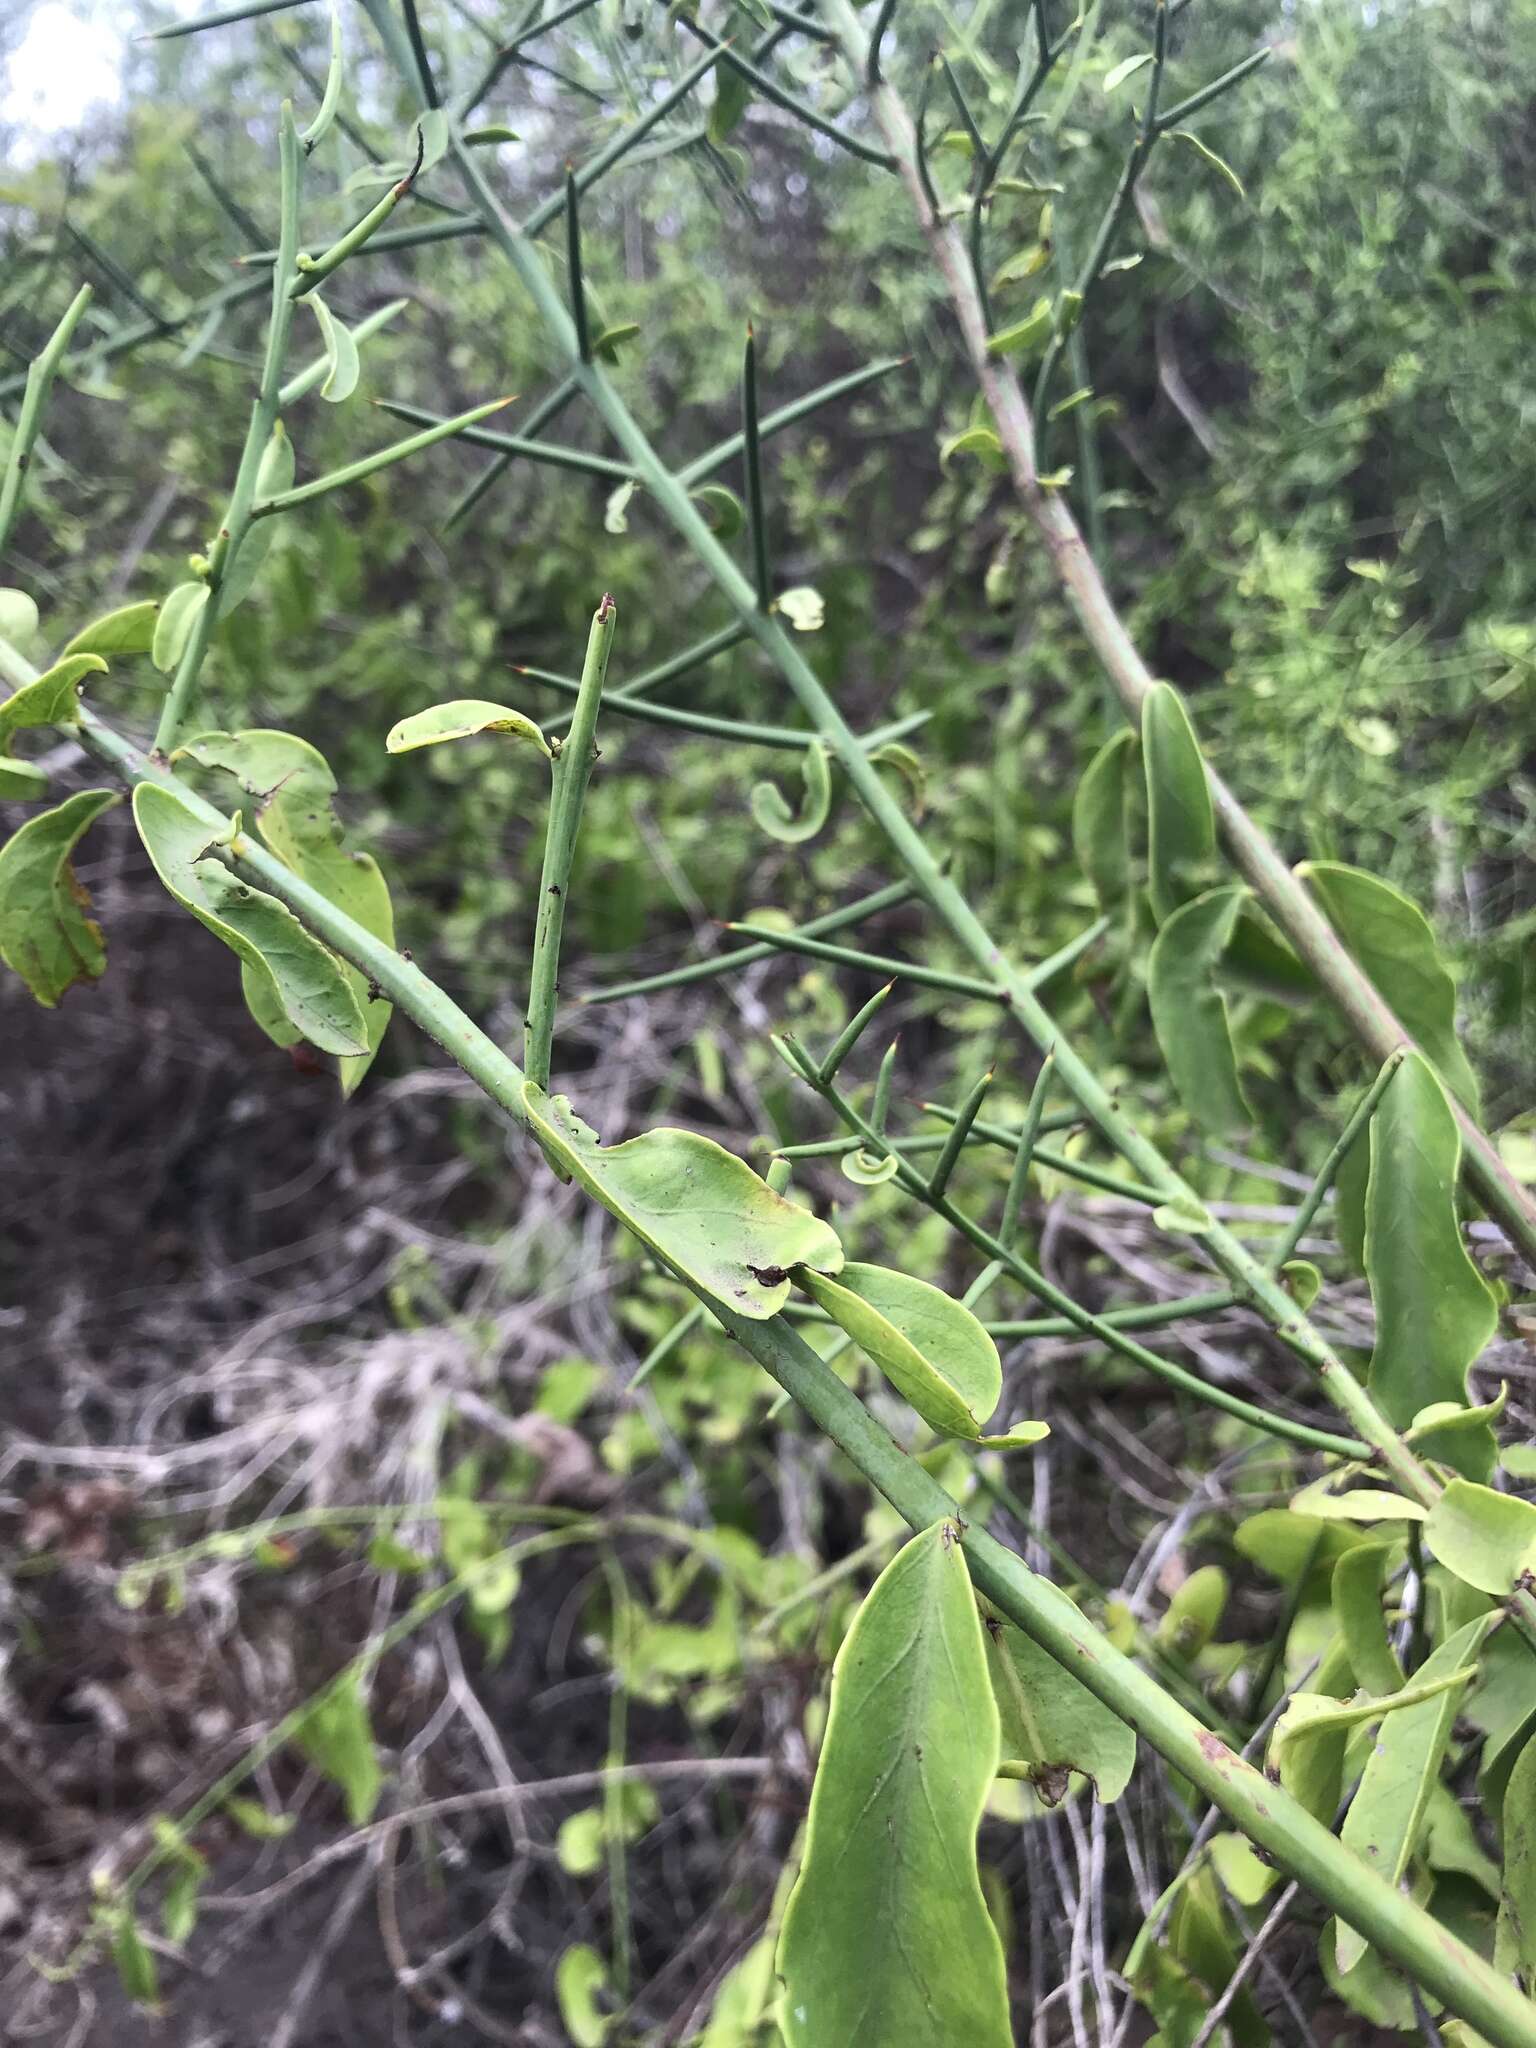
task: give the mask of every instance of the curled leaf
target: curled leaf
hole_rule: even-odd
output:
[[[357,344],[350,331],[326,306],[317,290],[306,295],[306,301],[312,308],[319,326],[327,362],[326,372],[320,387],[321,397],[332,403],[341,403],[355,391],[360,375],[360,358]]]
[[[746,1318],[764,1321],[779,1312],[789,1295],[791,1268],[838,1271],[845,1255],[832,1227],[771,1190],[745,1162],[699,1134],[663,1127],[606,1148],[565,1100],[528,1085],[522,1098],[529,1126],[555,1170],[576,1182],[674,1269]]]
[[[717,538],[724,542],[733,539],[745,528],[745,512],[741,502],[734,492],[722,485],[710,484],[701,487],[693,493],[694,499],[704,507],[710,524]]]
[[[812,839],[824,828],[830,815],[832,791],[830,752],[824,741],[816,739],[806,748],[801,758],[801,771],[805,794],[799,815],[791,811],[778,787],[767,780],[753,786],[750,797],[752,816],[762,830],[783,843],[798,844]]]
[[[268,1001],[300,1035],[325,1052],[362,1057],[367,1051],[367,1030],[341,963],[275,898],[245,882],[209,853],[217,830],[170,789],[145,782],[134,789],[133,810],[139,834],[163,884],[178,901],[237,954]]]
[[[29,819],[0,849],[0,959],[22,976],[38,1003],[52,1008],[75,983],[97,979],[104,970],[106,956],[99,925],[87,915],[91,899],[74,874],[70,858],[76,844],[95,818],[120,800],[112,790],[88,790],[77,793],[57,807]]]
[[[386,735],[386,751],[398,754],[486,733],[501,733],[534,746],[549,759],[552,752],[539,727],[520,712],[487,700],[465,699],[444,702],[400,720]]]
[[[1246,199],[1245,188],[1239,176],[1225,160],[1196,134],[1186,129],[1173,129],[1166,132],[1173,138],[1183,142],[1216,171],[1228,182],[1240,200]]]
[[[179,751],[203,765],[227,771],[257,803],[254,822],[261,839],[283,863],[376,938],[391,946],[395,941],[390,889],[371,855],[346,851],[333,806],[336,782],[325,759],[305,741],[287,732],[256,729],[232,734],[204,733]],[[372,1063],[392,1015],[392,1005],[371,990],[369,979],[345,962],[340,962],[366,1024],[367,1052],[339,1061],[339,1078],[344,1096],[352,1093]],[[260,1002],[263,992],[246,970],[246,997]],[[273,1036],[271,1020],[258,1010],[258,1019]]]
[[[860,1147],[844,1155],[840,1162],[841,1169],[845,1177],[857,1186],[868,1187],[880,1185],[892,1179],[899,1170],[900,1160],[894,1152],[879,1158]]]
[[[1033,354],[1044,348],[1053,333],[1055,317],[1051,299],[1041,295],[1027,316],[990,336],[987,346],[989,354],[1006,357]]]
[[[1001,1364],[995,1343],[971,1310],[926,1282],[875,1265],[843,1264],[835,1279],[810,1269],[795,1275],[802,1286],[867,1355],[934,1431],[975,1441],[998,1404],[1002,1386]]]
[[[71,727],[77,724],[79,687],[87,673],[106,672],[107,664],[95,654],[84,653],[65,657],[0,704],[0,755],[8,755],[15,732],[49,726]]]
[[[1000,439],[994,429],[976,424],[945,440],[940,451],[940,467],[947,470],[955,456],[966,455],[977,457],[988,467],[1001,471],[1006,468],[1006,460]]]

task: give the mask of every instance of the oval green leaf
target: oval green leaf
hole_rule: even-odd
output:
[[[1183,701],[1171,684],[1156,683],[1143,703],[1142,737],[1149,819],[1149,883],[1152,906],[1160,924],[1180,905],[1199,892],[1198,873],[1211,862],[1215,851],[1215,824],[1204,761]]]
[[[22,824],[0,851],[0,959],[22,976],[38,1003],[52,1008],[75,983],[100,978],[106,957],[99,925],[87,915],[90,899],[69,864],[73,849],[94,819],[121,799],[112,791],[87,789]]]
[[[1346,948],[1441,1075],[1451,1092],[1475,1115],[1478,1108],[1479,1086],[1457,1037],[1455,1018],[1456,994],[1454,982],[1439,953],[1434,932],[1420,908],[1394,888],[1361,870],[1340,864],[1311,861],[1296,870],[1310,886]]]
[[[299,1034],[325,1052],[361,1057],[367,1050],[367,1031],[342,965],[279,901],[242,880],[217,859],[205,857],[216,836],[214,829],[171,790],[146,782],[134,790],[133,807],[139,834],[163,884],[176,899],[231,949],[259,980],[270,981],[270,996]]]
[[[320,387],[321,397],[332,403],[340,403],[352,395],[360,378],[360,357],[356,342],[347,326],[329,311],[318,292],[307,294],[307,302],[313,310],[320,328],[327,361],[326,373]]]
[[[160,607],[151,644],[151,658],[161,673],[171,673],[177,667],[197,619],[209,600],[209,586],[199,579],[179,584],[170,592]]]
[[[1421,1054],[1409,1053],[1387,1087],[1370,1122],[1370,1167],[1366,1209],[1365,1263],[1376,1316],[1376,1339],[1368,1381],[1369,1391],[1389,1420],[1402,1430],[1432,1403],[1467,1407],[1467,1371],[1497,1328],[1497,1304],[1463,1246],[1455,1199],[1461,1147],[1456,1121],[1437,1077]],[[1487,1477],[1495,1452],[1493,1433],[1486,1426],[1448,1433],[1441,1441],[1446,1461],[1469,1478]]]
[[[805,1289],[886,1376],[923,1419],[938,1433],[976,1441],[1001,1396],[1002,1372],[996,1344],[972,1311],[926,1282],[873,1264],[843,1264],[835,1280],[807,1269],[796,1276]]]
[[[784,1990],[779,2019],[789,2048],[1011,2048],[1003,1952],[976,1871],[976,1832],[998,1759],[999,1721],[988,1678],[982,1631],[963,1553],[952,1526],[940,1522],[910,1540],[877,1580],[836,1658],[828,1724],[812,1794],[802,1867],[786,1911],[777,1959]]]
[[[1523,1578],[1536,1577],[1536,1505],[1464,1479],[1452,1480],[1424,1522],[1424,1539],[1435,1559],[1467,1584],[1504,1601]]]
[[[500,733],[534,746],[549,759],[552,752],[538,725],[521,713],[489,700],[463,699],[444,702],[401,720],[389,731],[385,742],[388,753],[400,753],[488,733]]]
[[[566,1097],[551,1097],[530,1084],[522,1094],[529,1127],[555,1170],[578,1184],[679,1273],[746,1318],[765,1321],[779,1312],[789,1295],[791,1269],[835,1271],[843,1265],[843,1248],[829,1225],[774,1192],[746,1163],[700,1134],[662,1127],[607,1148],[574,1113]]]
[[[1211,890],[1179,906],[1167,917],[1151,947],[1148,962],[1148,997],[1154,1029],[1172,1084],[1188,1112],[1213,1136],[1237,1134],[1251,1123],[1251,1111],[1243,1093],[1225,999],[1214,980],[1215,971],[1232,938],[1247,891],[1238,885]]]

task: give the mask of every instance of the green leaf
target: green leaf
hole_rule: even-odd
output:
[[[1456,986],[1440,956],[1432,928],[1421,910],[1400,892],[1364,871],[1335,863],[1312,862],[1301,865],[1296,872],[1307,881],[1346,948],[1441,1075],[1451,1092],[1475,1115],[1478,1108],[1478,1084],[1456,1034]]]
[[[714,1998],[708,2025],[696,2048],[782,2048],[783,2036],[772,2022],[778,1987],[774,1973],[774,1938],[771,1933],[757,1942],[727,1974]]]
[[[151,650],[160,609],[158,601],[148,600],[120,607],[93,621],[74,636],[64,648],[62,658],[88,653],[99,656],[145,653]]]
[[[781,593],[774,603],[773,609],[787,619],[796,632],[809,633],[821,630],[825,620],[825,602],[820,592],[810,586],[796,586]]]
[[[87,915],[90,899],[74,874],[70,858],[76,844],[95,818],[120,800],[114,791],[87,789],[22,824],[0,851],[0,960],[23,977],[37,1002],[52,1008],[73,984],[100,978],[107,958],[99,925]]]
[[[1003,1373],[996,1345],[972,1311],[924,1281],[872,1264],[842,1264],[835,1281],[809,1269],[795,1276],[812,1297],[855,1342],[935,1431],[975,1441],[1000,1400]]]
[[[1207,1565],[1194,1571],[1173,1593],[1168,1608],[1157,1629],[1155,1639],[1162,1648],[1184,1659],[1195,1658],[1212,1638],[1224,1614],[1229,1594],[1227,1574],[1217,1565]]]
[[[715,68],[715,88],[707,123],[707,139],[716,146],[725,142],[741,121],[751,98],[751,86],[746,77],[733,65],[723,62]]]
[[[226,616],[248,596],[256,581],[279,527],[276,516],[259,520],[247,529],[236,555],[226,568],[219,587],[220,616]],[[261,503],[292,488],[296,467],[294,447],[280,420],[275,423],[259,465],[255,485],[255,502]]]
[[[999,1721],[988,1678],[981,1628],[963,1553],[951,1524],[940,1522],[910,1540],[876,1581],[841,1649],[834,1668],[828,1724],[812,1794],[802,1867],[786,1911],[777,1960],[785,1991],[779,2017],[789,2048],[1011,2048],[1003,1952],[976,1873],[976,1832],[998,1757]]]
[[[830,752],[825,742],[816,738],[804,751],[800,759],[804,796],[799,814],[793,813],[776,784],[765,780],[754,785],[750,794],[751,812],[760,829],[782,843],[799,844],[814,838],[825,826],[830,815],[832,792]]]
[[[711,527],[718,539],[725,542],[734,539],[745,527],[745,513],[743,505],[734,492],[722,485],[712,484],[703,486],[693,493],[694,500],[704,507]]]
[[[1322,1287],[1322,1275],[1320,1269],[1309,1260],[1297,1258],[1285,1262],[1280,1269],[1281,1281],[1293,1301],[1304,1314],[1317,1299]]]
[[[316,290],[308,294],[306,301],[313,310],[320,329],[328,367],[320,388],[321,397],[332,403],[340,403],[352,395],[360,378],[360,355],[355,341],[346,325],[333,315]],[[274,493],[257,492],[257,503]]]
[[[1185,901],[1199,892],[1195,874],[1212,860],[1216,848],[1214,819],[1204,762],[1183,701],[1170,684],[1154,684],[1143,704],[1142,737],[1149,819],[1150,895],[1159,924]]]
[[[1106,95],[1113,93],[1120,85],[1154,60],[1151,52],[1142,52],[1127,58],[1114,65],[1106,75],[1103,82],[1103,89]]]
[[[30,595],[16,588],[4,587],[0,589],[0,637],[19,651],[24,651],[37,636],[40,624],[38,607]]]
[[[209,600],[209,585],[204,581],[196,580],[182,583],[173,589],[160,606],[151,645],[151,657],[154,664],[162,673],[170,674],[178,666],[198,617]]]
[[[1405,1428],[1429,1405],[1444,1402],[1466,1407],[1468,1370],[1498,1326],[1496,1301],[1463,1247],[1455,1196],[1461,1147],[1453,1113],[1436,1076],[1419,1053],[1409,1053],[1389,1083],[1371,1121],[1365,1260],[1376,1317],[1376,1341],[1367,1385],[1372,1398],[1396,1427]],[[1485,1426],[1443,1438],[1446,1459],[1467,1477],[1486,1477],[1496,1453],[1492,1431]]]
[[[465,699],[444,702],[401,720],[390,730],[386,738],[386,751],[400,753],[490,732],[505,734],[534,746],[549,759],[552,752],[538,725],[519,712],[487,700]]]
[[[1518,1971],[1528,1995],[1536,1986],[1536,1736],[1526,1741],[1509,1777],[1502,1810],[1504,1862],[1503,1889],[1498,1927],[1496,1965],[1501,1970]]]
[[[1046,1804],[1056,1804],[1064,1791],[1067,1774],[1077,1772],[1092,1780],[1097,1797],[1107,1804],[1117,1799],[1129,1783],[1136,1760],[1136,1735],[1070,1673],[1018,1629],[994,1617],[986,1622],[986,1656],[1001,1728],[1000,1776],[1030,1778]]]
[[[1399,1691],[1404,1683],[1404,1675],[1390,1640],[1381,1595],[1382,1570],[1393,1546],[1367,1543],[1349,1552],[1336,1564],[1331,1581],[1331,1605],[1359,1688],[1382,1697]]]
[[[490,124],[463,132],[462,140],[465,145],[471,147],[495,145],[519,141],[521,137],[518,132],[503,124]]]
[[[1078,783],[1072,807],[1072,837],[1078,865],[1093,887],[1102,909],[1110,910],[1123,900],[1129,887],[1130,859],[1127,824],[1128,775],[1131,757],[1137,743],[1136,735],[1128,728],[1120,730],[1096,753]]]
[[[857,1186],[868,1187],[878,1186],[892,1179],[899,1170],[900,1160],[897,1154],[891,1153],[878,1157],[859,1147],[843,1156],[839,1164],[845,1177]]]
[[[149,2008],[157,2008],[159,2004],[158,1972],[154,1957],[144,1940],[131,1909],[124,1905],[111,1910],[111,1953],[124,1993],[135,2004]]]
[[[294,1830],[297,1817],[283,1813],[271,1813],[261,1802],[239,1795],[232,1794],[224,1801],[224,1810],[249,1837],[259,1840],[271,1840],[284,1838]]]
[[[589,1944],[579,1943],[563,1950],[555,1969],[555,1992],[562,2022],[573,2048],[601,2048],[607,2036],[609,2024],[598,2003],[599,1994],[608,1990],[607,1968],[601,1956]]]
[[[416,125],[422,146],[422,155],[419,174],[423,174],[434,167],[446,155],[451,137],[447,113],[440,108],[432,108],[423,111],[418,117]]]
[[[1246,200],[1246,192],[1241,179],[1228,163],[1196,134],[1186,129],[1173,129],[1165,132],[1175,139],[1180,140],[1190,147],[1228,182],[1240,200]]]
[[[298,736],[279,731],[256,729],[233,734],[209,733],[190,741],[179,753],[234,776],[243,790],[256,799],[255,826],[264,843],[285,865],[371,934],[391,947],[394,943],[394,919],[388,885],[371,855],[346,851],[333,806],[337,785],[329,766],[319,752]],[[338,1074],[344,1096],[351,1094],[368,1070],[388,1027],[393,1005],[370,992],[369,979],[345,962],[338,962],[366,1025],[366,1052],[341,1058]]]
[[[837,1271],[843,1264],[843,1249],[831,1227],[773,1191],[739,1158],[695,1133],[662,1127],[607,1148],[573,1112],[568,1101],[527,1085],[522,1098],[529,1126],[555,1170],[575,1181],[662,1258],[711,1295],[753,1321],[775,1316],[789,1296],[791,1268]]]
[[[1041,272],[1051,262],[1052,250],[1049,240],[1042,240],[1016,253],[1002,264],[993,277],[991,288],[994,292],[1015,283],[1025,281]]]
[[[983,461],[985,465],[999,471],[1005,470],[1007,466],[1000,438],[992,428],[978,425],[969,428],[951,437],[942,444],[940,452],[941,469],[948,469],[953,458],[959,455],[972,455]]]
[[[613,324],[601,330],[591,342],[592,355],[609,364],[617,363],[625,345],[639,337],[641,330],[639,322],[627,321]]]
[[[1464,1479],[1453,1479],[1430,1511],[1424,1525],[1424,1539],[1434,1557],[1460,1580],[1503,1601],[1524,1577],[1536,1574],[1536,1505]]]
[[[1385,1728],[1393,1726],[1399,1714],[1415,1713],[1427,1708],[1436,1714],[1446,1700],[1453,1720],[1460,1694],[1475,1672],[1460,1662],[1447,1661],[1431,1670],[1437,1651],[1410,1683],[1391,1695],[1340,1700],[1320,1693],[1294,1692],[1270,1738],[1266,1769],[1317,1818],[1330,1822],[1339,1803],[1345,1747],[1352,1730],[1381,1719]],[[1458,1646],[1476,1629],[1486,1628],[1489,1617],[1483,1617],[1451,1640]],[[1417,1749],[1421,1749],[1424,1724],[1419,1724]]]
[[[0,801],[31,801],[46,793],[49,782],[47,771],[31,762],[17,759],[0,758]]]
[[[211,826],[171,790],[147,782],[134,788],[133,806],[136,825],[161,881],[176,899],[235,952],[259,983],[270,982],[269,996],[296,1031],[324,1052],[362,1057],[367,1051],[367,1030],[341,963],[280,902],[233,874],[219,859],[206,857],[217,836]]]
[[[990,336],[987,346],[989,354],[1008,357],[1035,353],[1044,348],[1053,333],[1055,317],[1051,300],[1045,296],[1039,296],[1028,316]]]
[[[1395,1886],[1405,1874],[1425,1818],[1431,1789],[1438,1780],[1456,1715],[1462,1685],[1475,1675],[1476,1658],[1493,1617],[1485,1615],[1465,1626],[1433,1652],[1415,1675],[1416,1688],[1446,1680],[1446,1689],[1432,1698],[1389,1714],[1372,1748],[1359,1786],[1340,1830],[1340,1840]],[[1338,1921],[1335,1953],[1340,1974],[1348,1974],[1368,1946],[1366,1936]]]
[[[78,701],[81,682],[88,673],[106,672],[107,664],[94,654],[85,653],[66,657],[0,703],[0,755],[8,754],[13,736],[19,731],[51,726],[71,728],[78,724]]]
[[[319,1695],[292,1738],[317,1769],[342,1792],[347,1818],[354,1827],[366,1824],[373,1816],[383,1783],[375,1755],[370,1718],[355,1672],[349,1672]]]
[[[1225,999],[1215,982],[1215,971],[1233,935],[1247,891],[1238,885],[1211,890],[1176,908],[1162,925],[1148,955],[1148,997],[1154,1029],[1172,1083],[1187,1111],[1212,1135],[1227,1136],[1247,1128],[1253,1116],[1243,1093]]]
[[[321,104],[313,120],[300,138],[306,155],[312,152],[324,138],[334,123],[339,105],[344,73],[344,51],[341,14],[341,0],[332,0],[330,28],[330,59]]]

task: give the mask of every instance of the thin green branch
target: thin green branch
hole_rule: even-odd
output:
[[[1035,1148],[1033,1155],[1036,1164],[1080,1182],[1146,1206],[1158,1207],[1166,1199],[1158,1188],[1053,1150]],[[973,1117],[968,1128],[978,1141],[1017,1150],[1024,1133],[1015,1134],[1006,1127]],[[920,1106],[924,1113],[936,1116],[952,1127],[965,1112],[937,1102],[924,1101]]]
[[[943,1197],[954,1169],[959,1161],[986,1095],[994,1079],[994,1071],[990,1066],[970,1090],[953,1119],[928,1182],[927,1190],[930,1201],[937,1202]]]
[[[653,704],[633,696],[616,694],[605,701],[606,708],[636,721],[667,728],[683,730],[736,743],[802,753],[815,743],[816,735],[799,729],[737,720],[667,705]],[[898,740],[921,728],[933,714],[919,711],[867,735],[866,745],[877,746]],[[557,673],[525,665],[516,665],[516,672],[572,698],[579,695],[580,682]]]
[[[585,795],[595,751],[595,732],[616,622],[616,609],[611,596],[604,594],[593,617],[575,716],[552,764],[552,788],[530,974],[530,988],[524,1045],[524,1063],[529,1084],[546,1091],[549,1085],[554,1021],[558,994],[559,953]]]
[[[1209,84],[1157,116],[1157,126],[1164,131],[1177,127],[1263,66],[1272,54],[1271,48],[1266,47],[1252,53]]]
[[[755,337],[749,323],[744,348],[742,391],[742,437],[747,505],[758,609],[765,613],[771,609],[772,597],[761,459]]]
[[[701,961],[592,992],[581,999],[586,1005],[597,1005],[715,978],[776,956],[780,949],[765,942],[727,951]],[[904,881],[888,885],[865,897],[808,921],[798,929],[801,936],[814,938],[845,928],[912,898],[912,886]]]
[[[141,40],[152,41],[169,40],[199,33],[309,4],[311,0],[242,0],[242,4],[178,22],[148,33]]]
[[[1277,1271],[1291,1259],[1331,1187],[1346,1156],[1363,1133],[1388,1086],[1407,1054],[1401,1048],[1389,1057],[1350,1115],[1338,1137],[1330,1149],[1312,1185],[1280,1243],[1271,1255],[1270,1264]]]
[[[312,292],[349,258],[370,241],[414,188],[424,158],[424,133],[418,125],[416,159],[407,173],[390,187],[379,201],[318,258],[300,254],[296,263],[297,273],[289,289],[291,297],[297,299]]]
[[[998,1002],[1005,1000],[999,988],[976,978],[820,941],[796,932],[779,932],[747,922],[732,922],[726,929],[760,942],[777,951],[793,953],[948,992]]]
[[[463,438],[472,445],[495,449],[511,458],[520,456],[549,466],[594,476],[615,484],[635,480],[631,466],[612,459],[523,435],[513,435],[485,429],[463,430]],[[400,419],[424,423],[434,427],[451,424],[427,408],[393,399],[381,399],[377,401],[381,409]]]
[[[514,451],[502,451],[474,479],[445,517],[442,529],[445,535],[466,518],[505,474],[515,459]],[[577,396],[578,388],[570,378],[564,378],[535,408],[523,425],[525,438],[535,438],[543,426],[551,423]]]
[[[591,339],[587,313],[582,261],[579,209],[579,191],[573,167],[567,164],[565,183],[565,215],[568,285],[578,356],[583,363],[591,361]]]
[[[359,481],[465,431],[467,427],[515,402],[511,397],[495,399],[414,436],[410,436],[357,461],[254,505],[251,516],[257,518],[286,512]]]
[[[0,553],[6,548],[22,502],[24,486],[50,391],[75,329],[93,295],[89,284],[82,284],[46,344],[27,368],[22,404],[12,436],[4,478],[0,485]]]
[[[1053,1078],[1054,1058],[1049,1052],[1043,1060],[1031,1091],[1024,1121],[1018,1133],[1008,1188],[1006,1193],[998,1231],[1000,1242],[1011,1248],[1017,1238],[1028,1181],[1039,1136],[1046,1127],[1045,1102]]]
[[[765,98],[793,116],[801,124],[824,135],[852,155],[888,171],[895,168],[894,160],[886,151],[844,131],[833,120],[783,86],[756,63],[733,48],[727,40],[717,37],[688,12],[675,11],[675,17],[683,27],[706,47],[720,55]]]

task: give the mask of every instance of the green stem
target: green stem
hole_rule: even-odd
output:
[[[590,993],[581,999],[585,1004],[596,1005],[686,985],[736,971],[777,955],[782,949],[766,942],[730,950],[708,959]],[[911,884],[898,881],[854,902],[811,919],[798,929],[800,936],[816,937],[844,928],[911,898]]]
[[[1278,1248],[1271,1255],[1270,1264],[1276,1272],[1291,1259],[1333,1183],[1346,1156],[1363,1132],[1406,1054],[1400,1049],[1390,1056],[1349,1117],[1342,1131],[1328,1153],[1308,1193],[1300,1205]]]
[[[610,595],[604,595],[593,617],[575,714],[567,735],[552,764],[552,790],[534,940],[524,1046],[526,1071],[529,1084],[546,1091],[549,1086],[554,1019],[557,1005],[560,944],[585,795],[594,755],[596,726],[616,621],[616,609]]]
[[[1500,2048],[1536,2048],[1536,2008],[1465,1944],[1340,1843],[1281,1787],[1271,1784],[1106,1640],[1066,1596],[983,1530],[969,1525],[954,1500],[894,1439],[784,1319],[753,1321],[712,1299],[706,1307],[914,1529],[950,1519],[960,1530],[975,1582],[988,1599],[1139,1734],[1290,1875]],[[450,1054],[492,1100],[523,1120],[523,1078],[517,1067],[420,969],[370,934],[266,851],[242,836],[240,861]],[[228,831],[230,821],[82,708],[80,734],[87,747],[131,782],[149,780],[177,789],[182,799]],[[531,1541],[580,1540],[576,1530],[562,1530]],[[386,1633],[368,1647],[376,1658],[393,1638]]]
[[[260,518],[288,511],[371,476],[381,470],[465,431],[466,427],[515,402],[509,396],[487,402],[454,419],[390,445],[369,456],[254,505],[248,517]]]
[[[182,737],[196,685],[220,615],[223,581],[234,563],[252,522],[257,475],[278,418],[283,385],[282,372],[295,309],[289,289],[297,258],[301,150],[291,102],[283,102],[279,131],[280,177],[279,255],[271,276],[272,306],[258,391],[228,507],[211,554],[210,594],[198,613],[162,708],[155,737],[156,752],[169,756]]]
[[[13,434],[4,478],[0,485],[0,553],[6,548],[22,501],[23,487],[51,387],[75,329],[93,294],[89,284],[82,285],[40,353],[28,367],[21,407]]]
[[[789,952],[945,991],[996,1002],[1004,1000],[1001,991],[987,983],[971,977],[817,940],[799,932],[779,932],[747,922],[732,922],[726,929],[762,943],[773,950]]]

